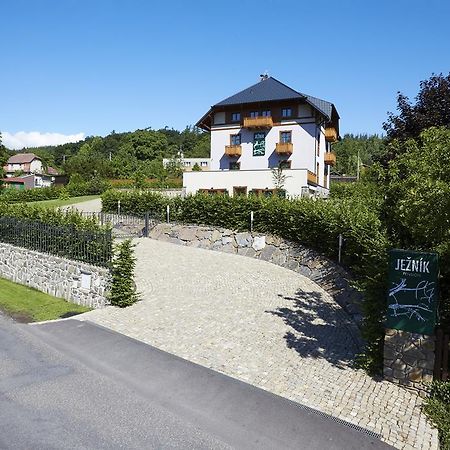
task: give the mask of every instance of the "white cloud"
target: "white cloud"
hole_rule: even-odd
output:
[[[63,143],[77,142],[85,138],[85,134],[81,132],[76,134],[68,135],[57,133],[43,133],[35,131],[29,132],[21,131],[13,134],[6,132],[2,132],[2,137],[3,145],[10,149],[21,149],[25,147],[34,147],[65,144]]]

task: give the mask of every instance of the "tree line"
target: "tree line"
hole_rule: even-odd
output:
[[[178,176],[181,169],[175,165],[169,168],[169,174],[163,166],[162,158],[176,158],[181,154],[185,157],[209,157],[210,145],[210,138],[208,134],[195,127],[187,127],[182,131],[166,128],[157,130],[144,129],[131,132],[117,133],[113,131],[105,137],[90,136],[76,143],[69,143],[56,146],[50,146],[27,148],[21,151],[32,152],[39,156],[43,161],[44,166],[52,166],[71,176],[76,174],[86,180],[94,177],[109,178],[131,179],[137,177],[160,178],[169,175]],[[6,158],[15,152],[9,151],[0,145],[0,156]]]

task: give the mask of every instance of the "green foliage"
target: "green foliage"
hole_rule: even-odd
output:
[[[60,192],[60,188],[52,187],[43,187],[45,188],[27,189],[23,190],[19,190],[11,188],[5,188],[1,189],[0,194],[0,201],[5,202],[25,202],[40,201],[54,199],[59,198]]]
[[[362,166],[369,166],[379,159],[384,152],[384,140],[377,135],[361,135],[345,134],[342,140],[333,145],[333,150],[336,154],[336,166],[332,169],[335,174],[354,176],[357,175],[358,159],[359,157],[360,170]]]
[[[81,175],[75,172],[70,178],[69,182],[66,187],[66,189],[70,196],[84,196],[91,195],[100,194],[110,188],[110,184],[107,180],[103,179],[98,175],[96,175],[87,180],[83,179]]]
[[[450,130],[443,128],[430,128],[422,133],[418,141],[411,140],[402,142],[397,141],[392,144],[399,148],[399,156],[390,163],[387,173],[387,181],[385,186],[386,200],[382,213],[392,240],[395,245],[425,251],[436,251],[440,257],[440,265],[441,321],[443,325],[450,328],[450,170]]]
[[[110,301],[113,306],[124,307],[129,306],[139,300],[139,296],[136,292],[134,282],[134,274],[135,262],[136,260],[134,256],[133,245],[130,240],[125,240],[117,245],[114,250],[114,255],[111,272],[112,277],[111,290],[109,296]]]
[[[202,170],[198,163],[195,163],[192,169],[192,171],[197,172],[202,171]]]
[[[160,178],[160,173],[153,175],[155,167],[149,164],[153,161],[162,161],[162,157],[177,158],[181,152],[185,157],[205,157],[209,155],[210,147],[210,135],[194,127],[187,127],[183,132],[167,128],[159,130],[146,129],[123,133],[112,132],[103,138],[90,136],[84,140],[77,143],[69,143],[53,147],[51,146],[29,149],[43,158],[45,164],[63,168],[67,175],[79,174],[85,182],[95,175],[101,178],[132,178],[137,169],[143,171],[145,177],[155,177]],[[180,176],[181,171],[168,169],[168,175],[174,177]]]
[[[439,436],[442,449],[450,449],[450,382],[433,382],[430,391],[430,397],[425,400],[424,406],[424,410],[428,417],[439,430]]]
[[[40,321],[53,320],[89,311],[90,308],[72,303],[66,301],[60,298],[54,297],[34,289],[0,278],[0,310],[5,312],[12,317],[28,321]]]
[[[426,129],[431,127],[450,126],[450,72],[449,75],[433,75],[427,80],[421,81],[419,92],[415,99],[415,104],[412,104],[409,99],[404,95],[398,92],[397,103],[398,116],[390,112],[387,122],[383,123],[383,127],[386,131],[389,139],[395,139],[406,140],[412,138],[418,138],[421,132]]]

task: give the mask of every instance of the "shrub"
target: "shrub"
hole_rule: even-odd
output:
[[[117,245],[114,250],[114,255],[111,272],[112,278],[111,290],[109,296],[110,301],[113,306],[124,307],[129,306],[137,301],[139,297],[135,290],[134,277],[135,260],[133,249],[133,245],[129,239]]]
[[[424,402],[424,411],[438,429],[441,446],[444,449],[450,449],[450,382],[433,382],[431,386],[430,397]]]
[[[55,199],[59,198],[60,194],[60,188],[51,186],[53,187],[36,188],[34,189],[18,190],[11,188],[2,188],[1,190],[0,201],[11,202],[9,203],[24,202],[41,201],[46,200]]]

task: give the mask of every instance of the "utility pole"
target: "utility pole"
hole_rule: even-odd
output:
[[[360,161],[359,150],[358,148],[357,159],[357,181],[359,181],[360,177]]]

